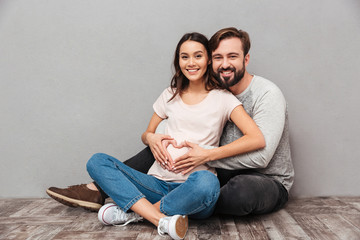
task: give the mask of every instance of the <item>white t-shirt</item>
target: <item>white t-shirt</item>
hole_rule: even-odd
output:
[[[161,119],[168,119],[167,125],[165,130],[165,134],[169,135],[175,139],[178,144],[185,140],[201,145],[219,146],[220,137],[226,122],[230,120],[230,116],[234,108],[242,103],[231,93],[226,90],[211,90],[208,94],[199,104],[189,105],[183,102],[179,94],[169,102],[167,101],[173,96],[173,92],[171,88],[166,88],[156,101],[153,106],[155,112]],[[192,172],[202,170],[208,170],[215,173],[215,169],[205,165],[199,166],[186,175],[178,174],[169,171],[162,168],[156,160],[147,173],[165,181],[184,182]],[[188,151],[188,148],[177,149],[169,144],[168,151],[174,160]]]

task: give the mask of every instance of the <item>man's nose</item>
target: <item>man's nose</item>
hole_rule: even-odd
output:
[[[227,58],[224,58],[222,63],[221,66],[223,69],[227,69],[230,65],[230,64]]]

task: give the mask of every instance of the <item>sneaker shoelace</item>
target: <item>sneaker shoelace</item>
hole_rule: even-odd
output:
[[[135,213],[126,213],[123,211],[118,207],[115,208],[113,218],[112,224],[115,225],[117,224],[115,223],[120,223],[125,221],[125,223],[121,225],[116,225],[119,226],[125,226],[130,223],[133,222],[138,222],[138,221],[143,219],[142,217]]]
[[[167,230],[166,226],[168,223],[169,222],[164,219],[162,217],[159,222],[159,225],[157,229],[158,230],[158,234],[161,236],[165,236],[166,232],[167,234]]]

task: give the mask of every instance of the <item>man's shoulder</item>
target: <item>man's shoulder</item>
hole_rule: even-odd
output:
[[[268,91],[269,90],[276,90],[281,91],[279,87],[273,82],[268,79],[265,78],[260,76],[254,75],[252,87],[257,89],[258,90]]]
[[[251,91],[253,95],[263,96],[264,95],[271,95],[278,96],[283,98],[284,97],[282,92],[280,88],[273,82],[263,77],[254,75],[253,81],[251,85]]]

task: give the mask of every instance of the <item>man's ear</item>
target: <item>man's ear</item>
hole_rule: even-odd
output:
[[[244,58],[245,66],[247,66],[248,65],[250,60],[250,55],[248,54],[250,53],[246,54]]]

